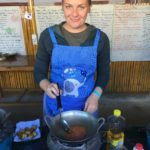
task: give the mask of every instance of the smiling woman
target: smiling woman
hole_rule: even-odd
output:
[[[59,24],[54,25],[46,29],[41,33],[40,38],[38,44],[38,48],[36,57],[36,61],[34,69],[34,75],[36,81],[44,92],[43,105],[44,115],[56,116],[60,112],[58,111],[56,98],[59,94],[59,90],[61,90],[61,97],[62,107],[63,111],[74,110],[86,111],[91,114],[95,117],[99,117],[98,103],[103,91],[107,84],[109,79],[109,75],[110,53],[109,40],[107,36],[104,32],[92,25],[85,23],[86,19],[91,7],[91,0],[63,0],[62,3],[63,12],[65,17],[65,21]],[[50,70],[50,75],[48,78],[48,70]],[[98,76],[94,81],[95,74]]]
[[[35,80],[39,85],[44,92],[43,105],[44,115],[55,116],[60,113],[57,107],[57,103],[56,98],[59,94],[59,90],[62,91],[60,96],[62,105],[62,111],[76,110],[85,111],[91,114],[95,117],[99,117],[98,103],[103,91],[107,84],[109,79],[109,75],[110,53],[109,40],[106,34],[92,25],[85,23],[88,13],[90,13],[91,4],[91,0],[63,0],[62,3],[63,12],[65,17],[65,21],[59,24],[50,27],[46,29],[41,33],[38,45],[38,49],[36,57],[36,61],[34,71]],[[50,65],[50,78],[47,77],[49,68]],[[96,80],[94,80],[95,73],[97,76]],[[80,136],[78,133],[76,136]],[[81,134],[84,136],[84,133]]]
[[[87,1],[89,4],[90,6],[92,4],[91,0],[87,0]],[[65,0],[62,0],[62,2],[63,4]]]
[[[64,28],[70,32],[76,33],[84,31],[87,27],[87,24],[86,26],[85,21],[87,17],[87,15],[90,11],[90,5],[89,1],[85,0],[63,0],[63,5],[62,5],[64,13],[65,19],[66,19],[66,23],[64,24]]]

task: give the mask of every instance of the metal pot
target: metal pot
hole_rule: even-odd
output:
[[[100,129],[103,125],[105,121],[105,119],[101,117],[102,118],[97,119],[89,113],[87,112],[76,110],[70,110],[72,111],[68,111],[62,112],[62,116],[68,123],[70,127],[76,125],[80,126],[84,128],[86,132],[85,136],[81,139],[71,140],[73,139],[68,139],[67,136],[68,133],[64,131],[60,124],[60,115],[54,116],[56,117],[51,117],[47,115],[44,118],[46,123],[50,130],[50,133],[51,135],[56,137],[59,141],[69,143],[83,143],[87,141],[93,137],[98,133]]]

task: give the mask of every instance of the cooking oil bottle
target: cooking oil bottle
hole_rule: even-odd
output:
[[[124,135],[125,123],[125,119],[121,114],[121,110],[117,109],[115,109],[113,113],[113,115],[109,116],[107,119],[108,128],[107,135],[107,145],[106,149],[109,150],[120,150],[124,149]]]

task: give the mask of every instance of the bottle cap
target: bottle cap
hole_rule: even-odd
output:
[[[136,143],[136,146],[135,146],[137,150],[143,150],[143,145],[140,143]]]
[[[119,109],[115,109],[114,112],[114,116],[119,117],[121,115],[121,111]]]

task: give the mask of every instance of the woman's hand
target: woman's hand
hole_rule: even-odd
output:
[[[45,92],[46,92],[47,95],[51,98],[56,98],[56,96],[59,96],[60,92],[59,93],[59,89],[56,83],[49,83]]]
[[[94,113],[98,108],[98,102],[101,95],[103,91],[102,90],[100,87],[96,87],[92,93],[88,98],[85,104],[84,112],[85,111],[90,112],[90,113]]]
[[[62,92],[58,90],[60,90],[58,87],[57,83],[50,83],[47,79],[43,79],[40,83],[40,86],[43,91],[44,89],[44,93],[45,91],[47,95],[51,98],[56,98],[56,96],[57,96]]]
[[[84,112],[85,111],[92,113],[95,112],[98,108],[98,102],[99,98],[95,95],[92,93],[88,98],[85,104]]]

